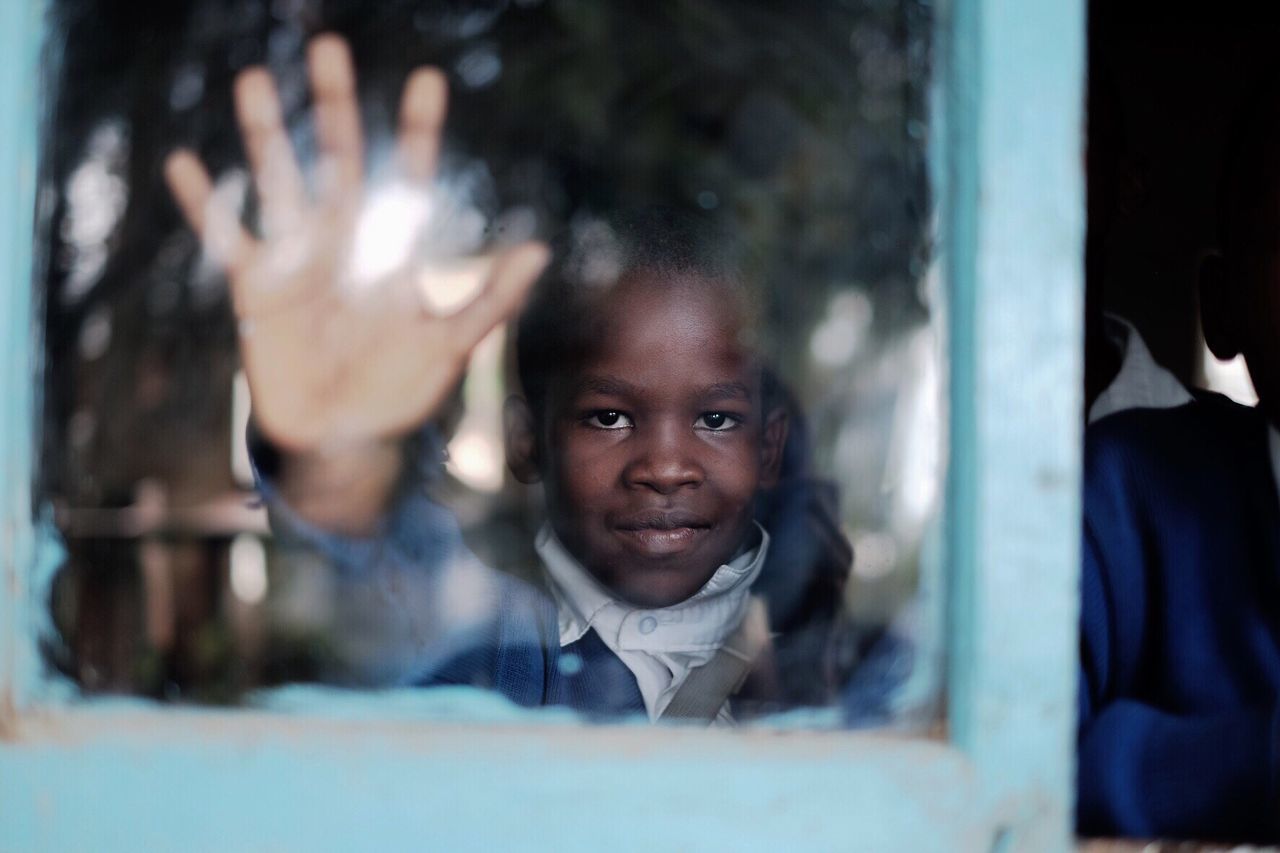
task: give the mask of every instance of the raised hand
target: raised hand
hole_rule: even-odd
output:
[[[468,305],[446,317],[432,312],[423,301],[423,276],[431,274],[409,262],[373,282],[359,282],[352,264],[364,188],[363,145],[353,68],[348,47],[340,37],[325,34],[310,42],[307,56],[319,153],[314,197],[308,192],[285,130],[274,80],[264,68],[243,71],[234,83],[236,112],[261,206],[261,236],[254,237],[240,224],[238,212],[214,193],[208,172],[194,153],[179,149],[164,164],[167,182],[184,216],[228,275],[240,330],[240,346],[259,429],[282,450],[300,457],[358,455],[366,449],[387,445],[429,419],[461,376],[471,350],[495,325],[515,313],[549,258],[547,246],[531,241],[506,250],[487,264],[473,264],[485,281]],[[445,78],[437,69],[419,68],[408,77],[402,99],[397,151],[402,178],[426,211],[440,147],[447,97]]]

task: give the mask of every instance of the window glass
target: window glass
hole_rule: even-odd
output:
[[[930,200],[926,169],[929,6],[914,0],[833,2],[786,10],[768,2],[275,2],[109,3],[56,0],[50,6],[56,53],[40,218],[45,253],[42,499],[51,504],[68,552],[50,602],[60,634],[47,660],[90,692],[125,692],[176,701],[240,702],[249,691],[302,680],[373,686],[477,685],[524,705],[563,704],[596,718],[622,714],[743,721],[796,708],[827,708],[825,720],[860,725],[927,719],[937,702],[935,607],[921,578],[941,485],[939,307],[929,272]],[[536,277],[525,313],[503,310]],[[356,76],[351,99],[344,98],[346,56]]]

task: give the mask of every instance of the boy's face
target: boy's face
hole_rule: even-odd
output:
[[[669,606],[691,596],[742,547],[751,529],[753,501],[758,490],[774,481],[787,424],[781,413],[764,418],[759,365],[739,340],[742,323],[736,300],[725,287],[709,282],[658,282],[643,273],[621,281],[601,303],[589,352],[551,383],[543,422],[539,469],[546,485],[550,522],[568,549],[599,581],[630,602],[649,607]]]

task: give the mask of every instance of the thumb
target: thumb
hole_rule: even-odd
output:
[[[550,248],[542,242],[528,241],[506,250],[497,258],[486,282],[476,297],[453,317],[458,342],[467,353],[477,345],[484,336],[498,324],[514,315],[522,306],[533,284],[546,267],[551,257]]]

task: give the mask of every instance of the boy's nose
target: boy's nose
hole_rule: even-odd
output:
[[[685,487],[696,487],[704,480],[705,473],[688,441],[681,436],[678,429],[656,430],[637,448],[638,452],[624,469],[624,478],[628,486],[651,489],[662,494],[668,494]]]

